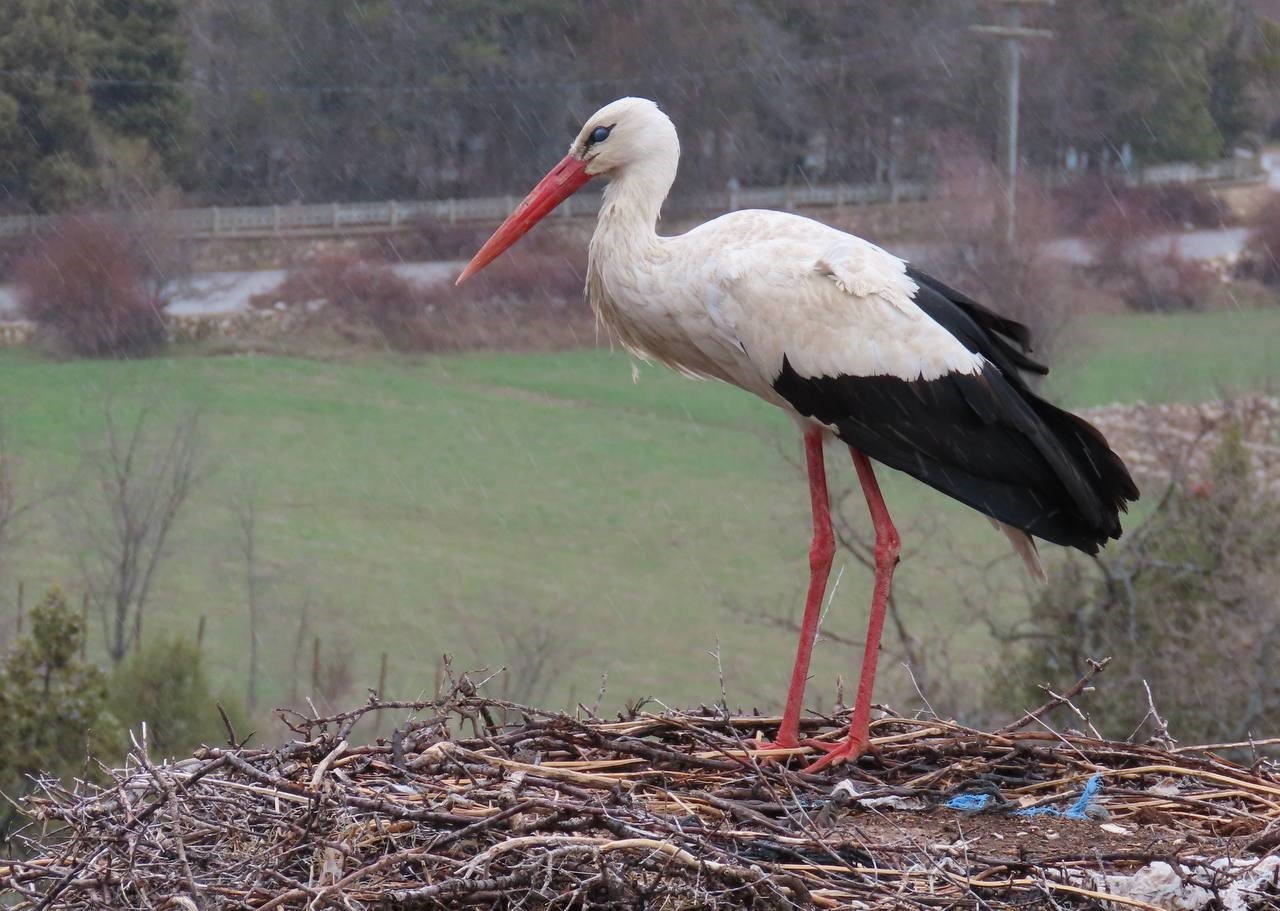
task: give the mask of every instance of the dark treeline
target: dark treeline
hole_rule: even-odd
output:
[[[800,180],[878,181],[927,175],[957,146],[993,155],[1004,82],[998,42],[969,28],[998,19],[1002,6],[980,0],[294,0],[6,0],[0,20],[0,206],[12,211],[56,209],[180,189],[192,202],[218,204],[431,197],[520,191],[560,154],[585,114],[623,93],[653,96],[677,119],[685,146],[684,185],[705,188]],[[1136,162],[1213,158],[1270,126],[1261,99],[1274,64],[1270,40],[1276,33],[1253,0],[1073,0],[1026,13],[1026,25],[1054,29],[1057,38],[1025,43],[1022,148],[1031,164],[1107,166],[1125,155]]]

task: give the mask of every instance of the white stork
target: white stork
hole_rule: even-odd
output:
[[[609,180],[590,247],[586,294],[596,314],[634,354],[694,376],[721,379],[791,412],[803,432],[813,516],[810,582],[791,682],[777,739],[764,746],[799,747],[799,720],[812,649],[834,550],[824,463],[824,439],[833,435],[849,447],[875,530],[875,582],[860,680],[848,735],[839,743],[804,742],[827,753],[807,768],[855,759],[868,748],[871,698],[885,609],[900,543],[872,470],[872,460],[898,469],[985,514],[1006,534],[1032,574],[1044,578],[1032,536],[1092,553],[1121,532],[1119,513],[1139,495],[1124,465],[1095,427],[1034,395],[1019,371],[1048,372],[1028,356],[1030,332],[865,240],[795,214],[760,210],[733,211],[678,236],[659,236],[655,223],[677,172],[679,144],[674,125],[653,101],[623,97],[590,116],[564,157],[495,232],[460,274],[459,283],[484,267],[569,196],[598,175]]]

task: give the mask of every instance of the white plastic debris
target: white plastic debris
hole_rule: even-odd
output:
[[[1177,780],[1171,777],[1167,777],[1159,782],[1147,788],[1147,792],[1159,796],[1168,797],[1177,796],[1180,790]]]
[[[882,797],[862,799],[857,801],[860,806],[869,809],[894,809],[916,811],[925,809],[928,805],[922,798],[916,797],[884,796]]]
[[[1130,875],[1117,875],[1095,876],[1099,881],[1098,890],[1124,897],[1143,901],[1171,911],[1195,911],[1204,907],[1213,899],[1212,893],[1201,887],[1185,883],[1181,874],[1165,861],[1155,861]]]
[[[845,795],[848,802],[855,803],[860,807],[867,809],[893,809],[913,811],[925,810],[928,805],[924,799],[919,797],[886,796],[863,798],[859,796],[865,790],[850,779],[844,779],[836,784],[830,792],[830,796]]]
[[[1280,855],[1269,855],[1241,874],[1222,894],[1223,911],[1245,911],[1252,908],[1274,907],[1280,888]],[[1211,868],[1229,870],[1233,867],[1247,866],[1247,862],[1236,861],[1226,858],[1220,858],[1208,864]]]
[[[1200,911],[1218,900],[1223,911],[1254,911],[1258,909],[1274,909],[1280,892],[1280,855],[1269,855],[1263,858],[1220,858],[1212,860],[1195,859],[1176,868],[1166,862],[1155,861],[1128,875],[1102,875],[1091,872],[1071,879],[1096,890],[1144,902],[1169,911]],[[1191,881],[1222,883],[1215,893]]]

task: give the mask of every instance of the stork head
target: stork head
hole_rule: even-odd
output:
[[[593,178],[599,176],[613,179],[628,173],[652,169],[673,175],[680,148],[674,125],[653,101],[628,96],[610,103],[588,118],[570,147],[568,154],[542,179],[478,251],[457,279],[457,285],[485,267],[561,203]]]
[[[569,149],[569,156],[583,161],[586,173],[591,177],[617,174],[626,169],[651,166],[678,155],[679,145],[674,125],[652,100],[627,96],[606,105],[588,119]]]

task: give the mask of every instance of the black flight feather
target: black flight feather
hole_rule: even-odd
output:
[[[914,301],[928,315],[964,343],[969,350],[982,352],[1018,385],[1025,385],[1016,371],[1023,370],[1045,376],[1050,368],[1026,356],[1031,352],[1031,332],[1025,325],[997,314],[958,291],[914,268],[908,267],[905,274],[919,287]],[[1014,348],[1007,339],[1019,346]]]
[[[1112,452],[1102,434],[1082,419],[1052,405],[1032,393],[1018,372],[1019,368],[1046,372],[1042,366],[1023,367],[1031,337],[1024,326],[994,313],[918,271],[910,269],[909,276],[919,285],[915,303],[971,350],[989,361],[979,374],[952,373],[932,380],[909,380],[889,375],[805,377],[797,373],[786,356],[773,388],[799,412],[834,427],[841,440],[881,463],[902,471],[1004,523],[1050,541],[1096,553],[1100,544],[1121,534],[1119,514],[1139,494],[1121,460]]]

